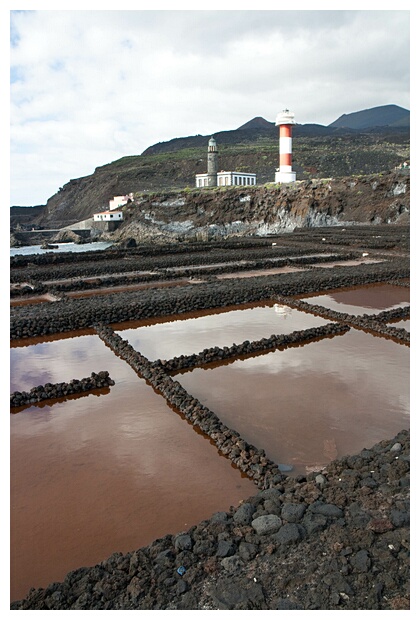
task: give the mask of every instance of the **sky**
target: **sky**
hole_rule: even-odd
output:
[[[7,19],[10,24],[10,52],[10,126],[10,206],[30,206],[43,204],[71,179],[93,174],[95,168],[128,155],[140,155],[148,146],[178,137],[235,129],[258,115],[273,122],[278,112],[286,108],[294,111],[296,123],[330,124],[343,114],[389,104],[410,109],[410,5],[380,3],[382,10],[369,9],[369,2],[359,3],[362,8],[336,10],[299,8],[309,3],[293,2],[294,10],[272,9],[281,3],[258,2],[258,9],[249,9],[250,3],[211,2],[212,10],[191,10],[175,3],[153,2],[153,9],[131,10],[132,3],[107,4],[60,2],[60,11],[42,2],[21,2],[16,10],[9,2]],[[334,7],[334,3],[320,3],[320,7]],[[113,7],[100,11],[97,6]]]

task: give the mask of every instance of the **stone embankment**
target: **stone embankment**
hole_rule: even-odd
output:
[[[186,531],[160,538],[146,547],[127,553],[116,553],[93,567],[83,567],[68,573],[63,582],[52,583],[46,589],[32,589],[26,598],[11,604],[11,610],[358,610],[406,610],[410,609],[409,507],[410,436],[408,431],[403,431],[391,440],[385,440],[353,456],[347,456],[333,462],[321,471],[293,478],[280,474],[275,484],[225,512],[218,512]]]
[[[49,383],[31,388],[29,392],[23,391],[15,391],[10,396],[10,407],[18,407],[35,404],[47,400],[60,398],[114,385],[115,382],[110,378],[108,371],[101,371],[98,373],[92,372],[90,377],[80,379],[73,379],[69,382],[62,382],[53,384]]]

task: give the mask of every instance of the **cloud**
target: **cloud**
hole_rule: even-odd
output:
[[[94,168],[125,155],[139,154],[152,144],[178,137],[236,128],[256,115],[273,121],[279,109],[286,106],[294,110],[297,122],[329,124],[342,114],[389,103],[409,107],[409,11],[334,11],[234,10],[218,11],[162,10],[154,11],[43,10],[11,12],[11,204],[42,204],[68,180],[92,173]]]

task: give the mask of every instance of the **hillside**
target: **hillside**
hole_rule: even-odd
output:
[[[140,155],[127,156],[95,169],[93,174],[69,181],[53,196],[47,201],[47,205],[33,213],[32,220],[23,222],[16,210],[11,208],[12,228],[19,224],[47,227],[64,227],[81,220],[88,219],[96,212],[107,208],[110,199],[117,195],[180,191],[195,186],[195,174],[207,172],[207,147],[209,136],[198,136],[178,138],[151,146]],[[408,127],[372,127],[363,131],[311,124],[297,125],[294,129],[293,152],[293,167],[297,174],[297,180],[307,180],[321,178],[338,178],[387,172],[410,158],[410,136]],[[256,117],[236,130],[214,133],[218,145],[220,169],[257,173],[257,185],[272,183],[278,163],[278,127],[260,117]],[[372,122],[377,122],[371,113]]]
[[[358,130],[362,130],[379,127],[410,127],[410,111],[395,105],[386,105],[349,114],[344,114],[328,126],[331,128],[348,128]]]

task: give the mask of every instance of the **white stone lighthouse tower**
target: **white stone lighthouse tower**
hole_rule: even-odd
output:
[[[275,183],[290,183],[296,181],[296,173],[292,171],[292,127],[296,124],[294,118],[294,113],[289,111],[287,108],[277,115],[275,124],[279,127],[279,169],[276,170],[275,177]]]

